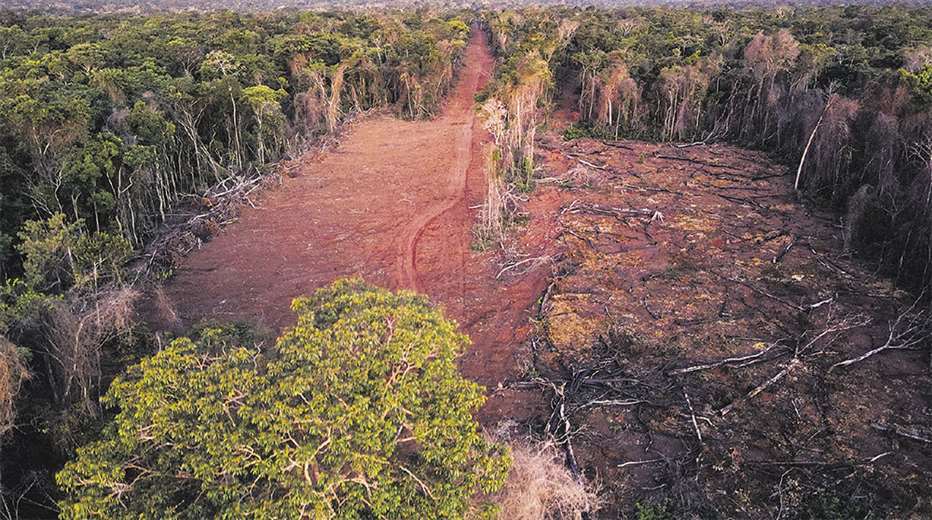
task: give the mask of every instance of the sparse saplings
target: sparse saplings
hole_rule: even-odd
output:
[[[60,503],[63,518],[295,518],[461,518],[476,505],[474,497],[501,489],[510,463],[502,448],[483,439],[473,415],[484,401],[479,386],[460,377],[456,362],[469,340],[422,297],[371,288],[356,280],[343,280],[293,303],[299,322],[270,347],[242,343],[219,330],[206,330],[198,340],[182,339],[130,369],[129,374],[113,383],[104,401],[118,412],[97,441],[83,447],[56,479],[68,497]]]

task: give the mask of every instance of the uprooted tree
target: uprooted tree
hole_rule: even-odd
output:
[[[78,450],[78,455],[56,478],[68,497],[60,504],[64,518],[161,518],[169,514],[177,518],[455,518],[478,506],[473,497],[501,489],[510,463],[501,447],[484,440],[472,415],[484,401],[480,387],[458,375],[456,362],[469,340],[422,297],[371,288],[357,280],[342,280],[292,304],[299,322],[278,339],[274,348],[239,344],[233,335],[217,329],[205,331],[198,340],[181,339],[137,365],[111,386],[104,403],[120,410],[98,440]]]

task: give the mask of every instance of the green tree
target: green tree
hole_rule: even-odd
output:
[[[130,246],[123,238],[103,232],[95,233],[85,233],[83,221],[69,223],[63,214],[58,213],[45,220],[25,222],[19,235],[20,241],[18,248],[23,257],[24,278],[30,288],[47,293],[61,293],[73,288],[77,289],[96,288],[105,282],[120,281],[123,266],[130,254]]]
[[[932,64],[927,64],[922,69],[915,72],[910,72],[904,69],[899,71],[904,80],[911,86],[917,98],[925,105],[932,105]]]
[[[299,320],[269,349],[260,345],[244,346],[220,329],[206,330],[198,340],[179,339],[113,383],[103,402],[120,410],[98,440],[78,450],[77,458],[56,477],[68,498],[60,503],[64,518],[463,518],[478,493],[491,493],[502,487],[509,461],[502,448],[483,439],[473,416],[484,400],[479,386],[460,377],[455,362],[469,341],[421,296],[372,288],[357,280],[342,280],[292,304]]]
[[[281,148],[284,135],[285,118],[281,110],[281,101],[287,97],[287,92],[281,89],[275,90],[265,85],[257,85],[243,89],[243,96],[253,112],[256,122],[256,140],[257,156],[260,163],[264,164],[267,160],[267,151],[271,148],[273,154],[277,156],[278,148]]]

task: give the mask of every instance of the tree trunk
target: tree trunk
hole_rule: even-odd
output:
[[[817,121],[809,137],[801,158],[798,168],[794,184],[794,190],[798,192],[802,173],[806,158],[819,128],[827,111],[831,105],[834,97],[830,96]]]

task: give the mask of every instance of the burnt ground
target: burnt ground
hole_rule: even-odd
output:
[[[932,441],[932,390],[927,330],[907,316],[896,322],[913,300],[845,255],[842,228],[832,215],[812,211],[795,200],[790,173],[761,154],[725,145],[678,147],[637,142],[584,139],[567,142],[551,133],[539,142],[540,186],[524,209],[530,214],[529,234],[547,229],[552,239],[548,253],[558,260],[539,310],[537,333],[526,348],[525,376],[511,386],[537,389],[553,405],[547,413],[516,418],[533,431],[569,440],[580,472],[600,481],[611,505],[601,514],[611,517],[631,510],[633,503],[650,504],[680,518],[928,518]],[[888,343],[906,348],[883,351],[860,362],[832,367]]]

